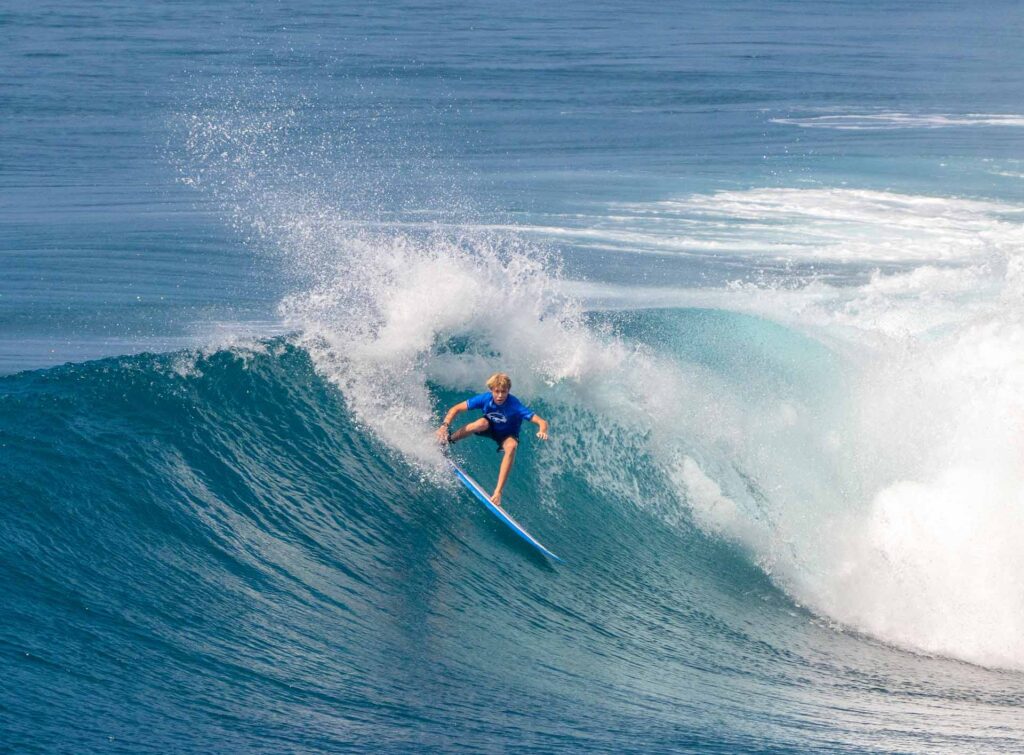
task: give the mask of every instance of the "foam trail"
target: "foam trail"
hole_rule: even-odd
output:
[[[909,195],[890,192],[846,189],[779,189],[716,192],[651,203],[615,205],[616,229],[634,233],[630,242],[642,247],[641,238],[649,236],[651,248],[676,246],[679,251],[701,247],[694,242],[715,242],[720,252],[752,257],[849,263],[912,262],[967,262],[1003,249],[1019,248],[1024,236],[1019,220],[1023,209],[1006,203],[967,199]]]
[[[873,130],[934,129],[973,126],[998,127],[1024,127],[1024,116],[1017,114],[994,114],[972,113],[965,114],[921,113],[904,113],[891,111],[859,114],[853,113],[769,119],[774,123],[798,126],[802,128],[860,131]]]

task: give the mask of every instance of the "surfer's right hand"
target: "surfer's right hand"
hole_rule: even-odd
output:
[[[443,445],[447,445],[450,443],[449,428],[449,423],[444,423],[436,430],[436,437],[438,442]]]

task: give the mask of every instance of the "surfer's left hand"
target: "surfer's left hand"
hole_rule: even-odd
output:
[[[544,441],[548,440],[548,433],[542,430],[536,433],[536,435],[540,440],[544,440]]]

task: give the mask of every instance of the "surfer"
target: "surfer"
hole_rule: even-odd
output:
[[[537,437],[546,441],[548,437],[548,422],[539,416],[510,393],[511,379],[506,373],[497,372],[485,382],[489,392],[480,394],[453,406],[447,412],[443,422],[436,432],[439,442],[451,444],[471,435],[487,436],[497,443],[499,452],[504,451],[496,487],[490,499],[496,505],[500,506],[502,492],[515,458],[522,421],[527,420],[539,426]],[[450,429],[451,423],[459,413],[473,409],[482,411],[484,416],[451,433]]]

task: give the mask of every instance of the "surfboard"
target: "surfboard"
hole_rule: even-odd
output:
[[[487,508],[491,513],[520,537],[541,553],[556,562],[562,563],[562,559],[545,547],[518,523],[502,508],[495,505],[481,486],[453,461],[449,460],[457,479],[473,494],[475,498]]]

